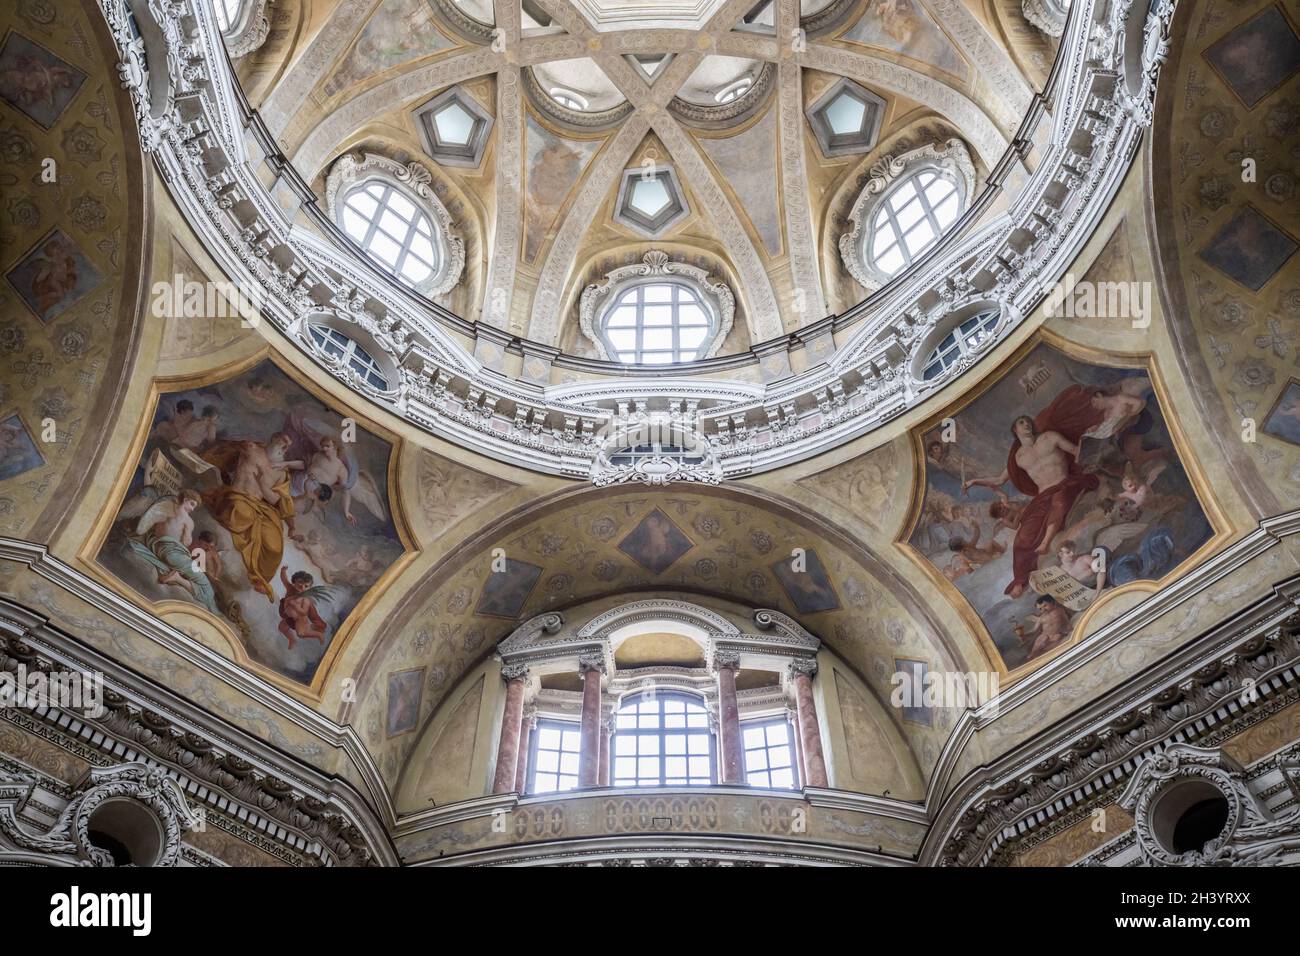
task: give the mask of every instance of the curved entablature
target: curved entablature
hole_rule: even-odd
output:
[[[576,359],[484,323],[470,323],[438,308],[350,250],[234,83],[207,5],[148,6],[157,28],[144,31],[173,55],[143,57],[123,0],[105,0],[104,7],[122,53],[124,82],[136,101],[141,137],[214,257],[242,287],[261,291],[263,318],[294,338],[306,315],[326,310],[370,330],[395,372],[389,389],[362,391],[422,428],[485,453],[532,469],[575,477],[589,477],[598,452],[594,435],[614,417],[601,406],[559,399],[551,374],[566,369],[614,382],[631,395],[665,377],[684,382],[675,399],[700,402],[699,432],[711,445],[726,477],[750,474],[806,457],[871,430],[946,385],[1028,315],[1080,249],[1121,181],[1148,122],[1173,1],[1158,2],[1145,18],[1126,0],[1075,4],[1047,90],[1033,102],[1014,144],[990,173],[986,187],[948,233],[858,309],[753,347],[747,356],[635,369]],[[1003,316],[973,354],[930,378],[918,377],[917,353],[955,310],[974,300],[994,302]],[[704,406],[726,387],[708,379],[711,369],[758,364],[763,395]],[[822,360],[795,374],[792,356],[827,334],[833,346]],[[268,192],[251,160],[259,154],[282,177],[274,193]],[[1032,140],[1036,154],[1032,168],[1022,162]],[[473,338],[473,354],[455,339]]]

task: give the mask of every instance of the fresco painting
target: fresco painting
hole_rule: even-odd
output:
[[[426,0],[386,0],[369,20],[337,69],[324,84],[323,91],[326,96],[332,96],[354,85],[390,69],[451,47],[453,43],[435,28],[433,11]]]
[[[8,35],[0,49],[0,98],[48,131],[53,126],[85,83],[86,74],[50,51],[19,33],[13,32]]]
[[[62,314],[72,305],[101,283],[102,277],[74,242],[59,229],[55,229],[38,242],[6,275],[6,279],[30,310],[43,322],[48,322]]]
[[[955,586],[981,619],[1009,670],[1067,643],[1081,614],[1107,591],[1135,581],[1157,581],[1190,557],[1214,533],[1177,450],[1150,378],[1144,370],[1106,367],[1075,360],[1049,345],[1039,344],[999,381],[968,405],[921,436],[924,475],[922,500],[908,543],[939,573]]]
[[[952,42],[917,0],[882,0],[882,2],[870,5],[859,20],[843,35],[843,39],[899,53],[925,64],[932,65],[953,75],[964,78],[968,72],[965,62]]]
[[[162,394],[156,406],[144,449],[97,559],[103,566],[151,601],[177,600],[203,608],[230,624],[251,658],[293,680],[308,684],[346,619],[368,591],[404,552],[387,493],[391,444],[328,407],[267,360],[221,383]]]

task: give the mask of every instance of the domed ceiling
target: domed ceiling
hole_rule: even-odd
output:
[[[372,3],[276,8],[276,25],[266,45],[236,62],[245,90],[299,173],[325,197],[330,172],[341,156],[373,154],[426,167],[467,253],[462,280],[433,298],[453,312],[578,356],[604,357],[580,324],[578,302],[585,288],[656,249],[726,284],[737,300],[730,330],[711,352],[732,354],[849,308],[871,292],[847,272],[837,248],[850,207],[881,158],[956,138],[966,147],[978,173],[986,173],[1006,148],[1031,99],[1035,77],[1016,64],[1048,46],[1045,36],[1021,29],[1010,42],[999,13],[953,0],[755,2],[751,0],[524,0],[381,0]],[[438,128],[453,118],[465,126],[470,148],[460,151],[439,138]]]

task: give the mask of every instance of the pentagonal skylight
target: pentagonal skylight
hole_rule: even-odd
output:
[[[440,139],[448,144],[465,145],[469,143],[474,121],[472,116],[457,103],[453,101],[434,114],[434,122]]]
[[[625,170],[620,186],[615,213],[615,220],[644,236],[655,239],[690,213],[673,168],[666,166],[647,166]]]
[[[431,100],[416,111],[415,118],[428,154],[441,164],[460,166],[477,166],[481,161],[492,119],[471,96],[459,87],[453,87]]]
[[[845,77],[835,84],[808,109],[807,115],[823,152],[827,157],[869,151],[876,143],[885,108],[885,101],[880,97]]]
[[[656,178],[638,179],[632,184],[629,205],[634,209],[649,217],[653,217],[671,202],[671,197],[661,178]]]

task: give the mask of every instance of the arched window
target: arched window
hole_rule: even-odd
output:
[[[865,288],[872,292],[909,267],[939,240],[959,219],[974,193],[975,169],[963,142],[953,139],[942,145],[930,144],[898,157],[886,156],[870,165],[871,176],[857,197],[847,217],[852,227],[840,237],[839,246],[845,269]]]
[[[410,286],[417,287],[437,273],[441,264],[440,246],[442,241],[431,219],[396,185],[375,178],[354,186],[343,196],[342,225],[345,231],[364,250]]]
[[[562,106],[574,111],[582,112],[588,110],[589,104],[587,99],[574,91],[561,87],[554,87],[549,92],[551,97]]]
[[[615,787],[708,786],[715,780],[715,749],[707,712],[700,699],[683,694],[667,693],[648,693],[624,699],[615,715],[612,753],[613,757],[612,782]]]
[[[402,283],[431,298],[449,293],[458,283],[464,269],[464,242],[456,233],[454,221],[438,197],[432,171],[416,161],[404,165],[376,153],[349,154],[342,155],[331,168],[326,180],[326,205],[345,234],[381,266],[392,273]]]
[[[754,82],[752,77],[743,77],[719,89],[715,95],[715,100],[720,106],[734,101],[745,95],[752,87]]]
[[[364,349],[353,340],[337,330],[325,325],[309,325],[309,332],[315,344],[323,352],[351,369],[370,385],[381,391],[389,391],[389,381],[382,371],[381,365]]]
[[[629,285],[616,296],[602,314],[599,323],[599,332],[612,359],[627,364],[665,364],[694,361],[700,357],[711,339],[717,323],[708,305],[693,287],[687,283],[657,280]]]
[[[238,22],[243,0],[213,0],[216,19],[222,33],[228,33]]]
[[[958,217],[961,210],[961,200],[958,185],[952,175],[937,167],[925,167],[917,170],[891,187],[877,208],[866,238],[868,244],[867,261],[885,275],[892,276],[908,266],[937,240]]]
[[[928,381],[936,377],[970,353],[990,335],[998,324],[1000,313],[996,308],[979,312],[959,322],[927,356],[922,365],[922,379]]]

